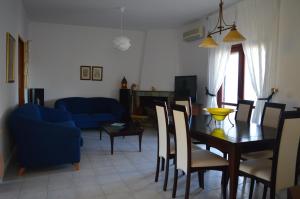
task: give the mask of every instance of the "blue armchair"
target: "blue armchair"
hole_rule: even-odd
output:
[[[13,111],[13,112],[10,118],[9,124],[11,132],[15,140],[17,149],[18,159],[21,169],[30,168],[49,166],[69,163],[76,164],[78,170],[79,169],[80,155],[80,147],[82,142],[80,129],[76,127],[71,117],[68,112],[60,110],[47,108],[32,104],[26,104]]]

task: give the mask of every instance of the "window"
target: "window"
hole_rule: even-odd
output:
[[[255,101],[257,97],[254,90],[252,86],[250,75],[245,64],[245,58],[242,46],[241,44],[236,45],[232,46],[231,53],[227,70],[227,73],[224,79],[224,81],[218,93],[218,105],[221,106],[222,104],[226,106],[232,106],[237,104],[238,99],[254,100]]]

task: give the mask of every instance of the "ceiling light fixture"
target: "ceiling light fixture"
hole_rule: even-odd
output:
[[[114,47],[122,51],[124,51],[128,50],[131,46],[130,39],[128,37],[124,36],[124,13],[126,8],[124,6],[120,8],[121,14],[121,36],[116,37],[113,41]]]
[[[209,32],[208,33],[207,37],[203,40],[199,46],[199,47],[208,48],[214,48],[218,46],[218,45],[214,39],[213,40],[212,35],[219,33],[221,35],[223,31],[229,30],[230,29],[229,33],[223,38],[223,42],[229,43],[232,42],[240,42],[246,40],[246,39],[243,35],[238,32],[236,27],[235,22],[231,25],[226,24],[225,20],[224,22],[223,11],[223,0],[220,0],[219,9],[219,15],[217,24],[213,30]]]

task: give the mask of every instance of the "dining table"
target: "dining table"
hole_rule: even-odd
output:
[[[229,186],[229,198],[233,199],[237,198],[238,179],[239,171],[239,166],[241,159],[241,154],[244,153],[252,152],[270,149],[274,149],[277,132],[276,128],[263,127],[255,123],[250,123],[239,121],[231,120],[233,124],[232,125],[228,117],[234,115],[230,115],[222,121],[210,122],[211,116],[206,114],[198,114],[197,116],[193,116],[191,120],[190,127],[190,133],[192,138],[200,143],[206,144],[207,148],[212,147],[217,149],[224,153],[228,154],[229,168],[229,179],[230,177]]]

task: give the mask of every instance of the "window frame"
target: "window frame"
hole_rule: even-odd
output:
[[[245,69],[245,55],[243,49],[242,44],[235,44],[237,45],[232,45],[231,50],[231,54],[234,53],[238,53],[239,55],[239,64],[238,69],[239,67],[238,82],[238,94],[237,92],[238,99],[244,99],[244,95]],[[223,102],[223,94],[224,90],[223,89],[223,85],[222,85],[219,90],[217,94],[217,102],[219,107],[221,107],[223,105],[236,106],[236,104],[227,102]]]

